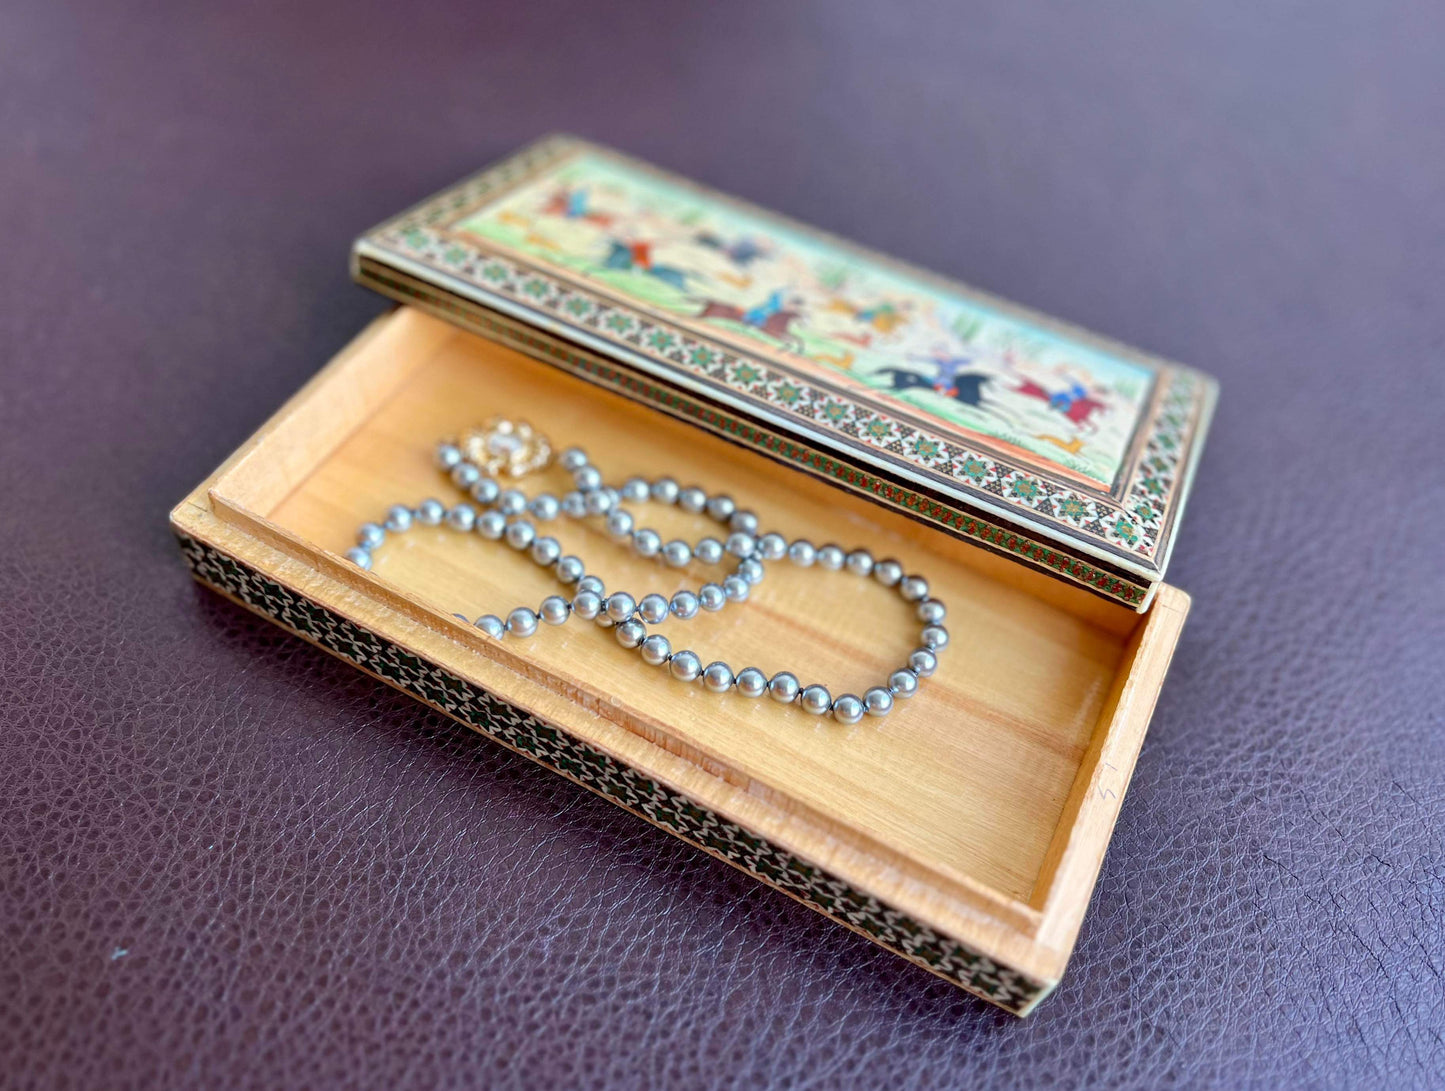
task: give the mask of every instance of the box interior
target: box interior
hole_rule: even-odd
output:
[[[1086,881],[1059,939],[1067,953],[1137,749],[1137,738],[1122,744],[1122,776],[1112,800],[1092,801],[1111,727],[1129,714],[1130,683],[1146,653],[1167,662],[1179,624],[1159,621],[1150,638],[1151,615],[1184,610],[1172,596],[1143,616],[1060,583],[505,347],[405,307],[380,320],[318,377],[213,479],[208,497],[217,514],[443,632],[458,669],[497,665],[566,699],[581,731],[591,719],[618,726],[692,763],[803,827],[820,829],[875,859],[893,878],[948,892],[1027,933],[1048,929],[1044,913],[1067,880],[1065,861],[1084,839]],[[951,638],[936,675],[889,716],[849,727],[765,700],[719,697],[674,681],[588,622],[543,629],[530,640],[491,641],[461,619],[536,603],[562,589],[523,553],[445,528],[417,528],[386,543],[368,575],[340,560],[361,522],[379,519],[389,504],[463,498],[432,464],[435,443],[497,413],[527,420],[562,447],[581,444],[613,484],[637,473],[725,491],[759,514],[763,528],[898,558],[947,603]],[[908,604],[868,579],[774,564],[747,604],[658,627],[674,644],[733,665],[788,670],[842,694],[875,685],[917,645],[918,624]],[[721,573],[695,565],[681,574],[635,557],[605,537],[598,523],[560,519],[546,528],[612,587],[668,593]],[[707,518],[645,503],[634,507],[641,524],[690,541],[720,528]],[[525,491],[566,491],[567,476],[555,468],[521,482]],[[1143,696],[1146,721],[1157,679]]]

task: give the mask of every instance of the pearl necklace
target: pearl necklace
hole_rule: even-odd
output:
[[[436,450],[437,467],[479,504],[459,503],[449,508],[432,498],[414,507],[393,504],[381,522],[363,523],[346,559],[366,570],[389,535],[402,533],[414,526],[442,526],[507,544],[551,572],[572,594],[547,596],[536,610],[519,605],[503,619],[495,614],[481,615],[472,624],[492,639],[531,637],[542,623],[561,626],[574,616],[611,629],[619,645],[638,651],[646,664],[666,668],[672,678],[721,694],[732,692],[753,700],[765,696],[851,726],[866,715],[887,716],[898,699],[910,698],[937,667],[937,654],[948,644],[944,603],[930,596],[926,578],[906,574],[896,559],[875,560],[865,548],[846,552],[833,544],[816,547],[804,538],[790,542],[778,532],[758,533],[758,518],[722,493],[710,496],[698,486],[683,488],[669,476],[650,481],[638,476],[610,487],[580,447],[566,449],[556,461],[571,475],[576,489],[559,498],[543,492],[529,498],[518,488],[503,488],[498,476],[519,477],[546,467],[552,460],[550,443],[524,422],[498,418],[456,440],[442,442]],[[768,676],[754,666],[735,672],[721,660],[705,666],[693,650],[673,650],[669,639],[646,628],[672,618],[681,621],[747,601],[751,588],[763,579],[768,564],[785,560],[801,568],[815,566],[871,578],[913,604],[922,627],[919,646],[883,685],[834,698],[823,684],[802,685],[790,670]],[[734,560],[731,573],[694,591],[683,589],[669,597],[653,592],[638,599],[623,590],[608,594],[600,578],[587,574],[581,558],[564,554],[557,538],[539,534],[534,522],[547,523],[563,515],[575,519],[600,518],[610,539],[672,569],[683,569],[694,560],[712,567]],[[709,516],[729,530],[723,541],[709,535],[692,544],[679,539],[664,542],[656,531],[642,527],[624,504],[650,501]]]

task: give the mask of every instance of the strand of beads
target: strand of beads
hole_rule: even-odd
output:
[[[413,508],[394,504],[382,522],[363,524],[347,559],[365,569],[389,535],[402,533],[414,526],[441,526],[503,542],[529,555],[573,593],[547,596],[537,608],[517,606],[504,619],[491,613],[477,618],[474,625],[493,639],[531,637],[544,624],[563,625],[573,616],[612,628],[619,645],[638,650],[645,663],[666,668],[672,678],[721,694],[732,692],[753,700],[768,696],[782,704],[796,704],[813,715],[831,714],[839,723],[856,724],[866,715],[887,716],[898,699],[910,698],[937,667],[937,654],[948,644],[944,603],[930,596],[926,578],[906,574],[897,560],[877,560],[865,549],[846,551],[834,544],[817,547],[803,538],[790,542],[776,531],[758,535],[758,518],[723,494],[710,496],[698,486],[683,488],[668,476],[650,482],[639,476],[609,487],[583,451],[571,447],[558,461],[572,476],[576,489],[559,498],[545,492],[529,498],[517,488],[506,488],[464,457],[458,446],[446,442],[437,449],[437,466],[482,507],[463,502],[450,508],[431,498]],[[671,618],[682,621],[747,600],[750,588],[764,578],[767,564],[785,560],[796,566],[843,570],[896,590],[922,621],[920,644],[884,684],[835,698],[824,684],[802,684],[790,670],[769,676],[754,666],[735,672],[722,660],[707,664],[691,649],[674,650],[667,637],[647,630]],[[682,588],[670,597],[651,592],[638,600],[623,590],[608,594],[600,578],[587,574],[581,558],[563,553],[555,537],[539,535],[533,519],[545,523],[564,515],[574,519],[601,518],[611,540],[678,570],[695,560],[712,566],[734,557],[737,567],[719,583],[707,582],[696,593]],[[725,542],[706,535],[692,545],[679,539],[663,543],[658,532],[641,526],[624,504],[651,500],[709,516],[728,528]]]
[[[466,459],[457,445],[443,442],[437,449],[437,464],[457,486],[469,492],[478,503],[501,514],[503,518],[478,527],[487,537],[505,536],[509,543],[523,549],[537,532],[525,515],[547,522],[562,515],[575,519],[602,518],[607,536],[644,558],[656,559],[668,567],[682,569],[694,560],[714,566],[733,556],[737,562],[734,571],[719,582],[706,582],[696,592],[680,591],[671,598],[672,614],[686,621],[701,609],[716,612],[731,602],[746,602],[750,587],[764,577],[762,565],[751,557],[755,544],[744,528],[757,526],[755,514],[736,511],[730,497],[708,498],[700,488],[681,489],[672,479],[664,477],[650,483],[637,476],[617,487],[604,485],[601,474],[580,448],[570,448],[558,458],[559,465],[572,475],[576,488],[560,498],[544,492],[530,501],[518,490],[505,488]],[[693,544],[679,539],[665,542],[655,530],[638,526],[636,517],[622,502],[676,503],[689,513],[705,511],[734,528],[725,543],[707,535]],[[539,562],[545,564],[553,549],[550,538],[546,540]]]
[[[561,500],[562,511],[577,518],[593,515],[603,516],[605,530],[611,539],[630,548],[640,557],[658,560],[668,568],[683,569],[694,560],[713,567],[731,556],[739,561],[733,575],[741,577],[749,586],[763,579],[762,564],[749,564],[754,547],[748,527],[755,532],[758,519],[750,512],[738,512],[729,496],[708,497],[699,487],[681,488],[670,476],[651,482],[636,476],[616,487],[603,484],[600,473],[579,448],[572,448],[562,454],[559,464],[572,475],[577,488]],[[691,544],[679,538],[664,542],[658,531],[638,525],[637,517],[623,504],[649,502],[673,504],[692,514],[705,512],[732,530],[725,543],[706,535]],[[728,583],[726,578],[721,585],[727,601],[746,601],[748,586]],[[716,589],[705,585],[698,593],[706,609],[719,609],[724,604],[717,600]]]
[[[628,647],[638,647],[646,663],[666,667],[674,678],[687,682],[699,681],[710,691],[722,694],[731,691],[755,700],[766,695],[783,704],[795,703],[811,714],[831,713],[842,724],[856,724],[866,715],[885,716],[893,709],[896,699],[911,697],[918,690],[921,679],[931,676],[937,669],[939,652],[947,645],[949,636],[942,624],[947,610],[940,600],[930,597],[927,581],[920,576],[904,576],[898,562],[891,560],[875,562],[865,549],[848,554],[835,545],[816,550],[804,540],[784,550],[794,564],[804,567],[814,565],[816,555],[827,551],[830,569],[845,569],[861,576],[873,575],[883,585],[895,588],[905,600],[915,604],[917,618],[923,623],[919,647],[910,654],[906,665],[892,672],[884,685],[872,687],[860,698],[850,693],[834,698],[823,684],[802,685],[794,673],[782,670],[771,677],[753,666],[735,673],[726,662],[715,661],[704,667],[698,654],[689,649],[673,652],[670,641],[660,634],[649,634],[641,620],[631,620],[619,627],[618,640]]]

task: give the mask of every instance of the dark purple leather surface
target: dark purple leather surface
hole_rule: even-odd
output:
[[[236,6],[9,3],[0,8],[0,667],[0,1083],[21,1087],[434,1086],[1440,1086],[1445,1057],[1445,743],[1442,739],[1445,344],[1445,19],[1439,6],[1297,5],[1292,16],[1221,0],[1187,5],[629,5]],[[1027,1023],[995,1011],[544,771],[480,741],[189,583],[165,526],[165,512],[382,306],[344,279],[352,234],[543,131],[576,131],[1220,376],[1224,399],[1170,574],[1196,601],[1066,982]]]

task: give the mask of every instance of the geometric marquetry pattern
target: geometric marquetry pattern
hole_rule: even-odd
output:
[[[881,945],[929,969],[982,998],[1016,1013],[1025,1010],[1046,990],[1043,985],[931,929],[831,875],[570,735],[558,726],[512,706],[500,698],[315,603],[213,547],[179,534],[180,548],[194,576],[294,632],[362,668],[493,739],[584,786],[824,914],[863,933]]]

